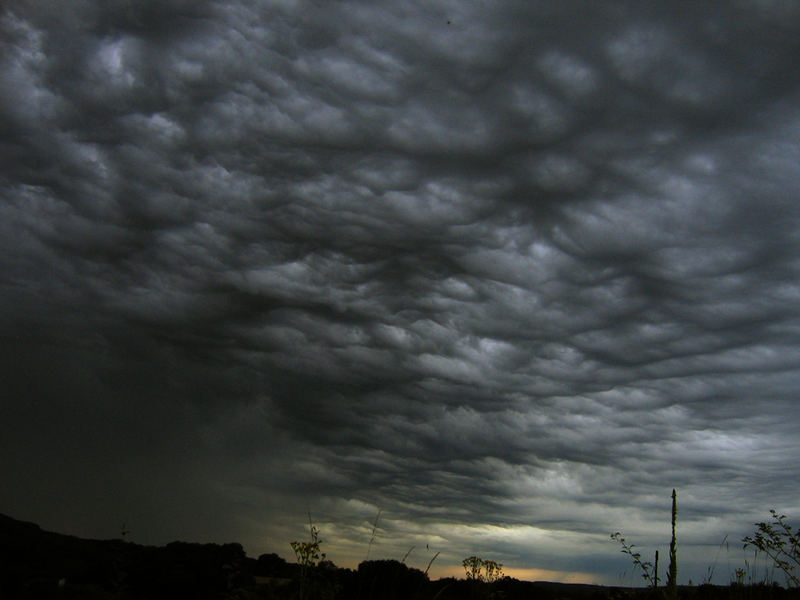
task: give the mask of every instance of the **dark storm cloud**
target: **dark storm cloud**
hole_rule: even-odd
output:
[[[798,364],[798,149],[797,8],[791,3],[748,2],[645,7],[635,3],[431,3],[178,2],[28,3],[3,9],[0,72],[2,285],[4,401],[4,471],[23,482],[3,495],[2,509],[53,525],[106,536],[126,517],[161,537],[236,537],[256,551],[277,550],[299,535],[307,507],[322,521],[334,561],[358,560],[378,507],[384,508],[385,554],[400,557],[411,544],[445,549],[443,564],[480,551],[514,568],[613,576],[607,534],[625,527],[643,545],[663,542],[670,487],[679,488],[686,539],[700,547],[743,532],[771,506],[796,511],[796,420],[792,416]],[[55,510],[41,499],[45,494],[63,498]]]

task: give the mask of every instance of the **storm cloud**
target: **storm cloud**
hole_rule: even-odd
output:
[[[351,567],[367,555],[399,559],[414,545],[409,564],[424,567],[437,550],[437,573],[456,573],[462,557],[483,554],[523,577],[615,583],[629,566],[608,537],[618,529],[648,551],[668,542],[670,489],[678,489],[682,583],[706,574],[709,553],[726,535],[737,541],[773,508],[798,517],[800,317],[800,71],[800,7],[780,0],[693,3],[479,2],[71,1],[10,3],[0,12],[0,344],[3,401],[0,407],[0,511],[79,536],[114,537],[124,521],[138,542],[241,541],[250,553],[290,553],[288,542],[305,535],[309,510],[335,563]],[[381,509],[377,538],[368,550],[373,521]]]

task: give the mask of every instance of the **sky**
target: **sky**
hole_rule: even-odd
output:
[[[727,582],[746,557],[740,540],[775,508],[798,524],[800,343],[800,6],[792,0],[739,0],[685,3],[476,0],[108,0],[30,0],[0,7],[0,401],[0,512],[64,533],[105,539],[119,537],[123,522],[138,543],[241,542],[252,557],[270,551],[293,560],[290,541],[307,539],[309,513],[331,561],[351,568],[366,558],[392,558],[423,569],[438,551],[431,575],[463,574],[461,559],[473,555],[501,562],[506,573],[525,579],[635,585],[643,581],[609,535],[619,531],[648,557],[669,547],[671,491],[677,489],[679,582]]]

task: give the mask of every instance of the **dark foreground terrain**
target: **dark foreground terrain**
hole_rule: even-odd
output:
[[[0,515],[0,600],[49,598],[100,599],[194,599],[289,600],[303,597],[308,600],[439,600],[472,599],[517,600],[660,600],[659,595],[643,590],[585,585],[519,581],[507,577],[490,585],[449,578],[430,581],[424,573],[393,560],[364,561],[357,570],[338,568],[331,563],[324,563],[301,577],[300,567],[274,554],[265,554],[256,559],[247,557],[241,545],[233,543],[221,545],[174,542],[162,547],[145,546],[120,540],[90,540],[44,531],[39,526]],[[797,590],[785,590],[777,586],[701,586],[680,588],[681,600],[800,600]]]

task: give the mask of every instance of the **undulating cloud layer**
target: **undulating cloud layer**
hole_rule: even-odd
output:
[[[739,561],[739,539],[773,507],[798,518],[800,339],[800,82],[800,6],[788,0],[693,3],[482,1],[69,1],[9,3],[0,10],[0,373],[0,511],[78,535],[115,537],[124,521],[137,542],[162,543],[172,539],[242,541],[251,554],[272,551],[290,557],[289,541],[305,537],[309,510],[333,562],[351,567],[366,557],[402,559],[422,569],[439,552],[432,574],[457,573],[461,559],[474,553],[504,563],[507,572],[538,579],[639,583],[608,534],[619,530],[646,552],[668,543],[670,491],[678,489],[681,582],[701,580],[725,534],[731,542],[727,563]]]

